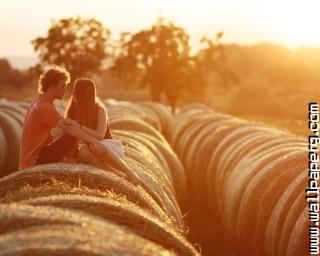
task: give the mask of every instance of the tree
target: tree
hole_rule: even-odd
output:
[[[24,85],[30,82],[30,79],[27,73],[28,72],[21,71],[12,67],[7,59],[3,58],[4,59],[0,59],[0,86],[7,85],[13,86],[19,88],[20,88]]]
[[[72,80],[73,79],[80,76],[84,76],[99,71],[103,62],[108,56],[107,48],[109,41],[111,32],[107,29],[103,27],[99,21],[93,18],[89,19],[84,19],[78,16],[76,17],[57,20],[53,20],[50,28],[46,37],[39,37],[33,40],[32,42],[34,49],[39,55],[41,62],[38,67],[42,68],[47,65],[52,65],[54,64],[63,66],[70,72]]]
[[[143,30],[134,34],[125,33],[121,35],[120,44],[120,49],[114,64],[111,69],[113,74],[121,79],[138,82],[142,86],[149,86],[153,100],[158,101],[160,100],[161,93],[164,93],[172,106],[174,110],[181,91],[187,89],[192,79],[190,78],[195,72],[189,72],[193,69],[192,60],[189,56],[189,36],[182,27],[177,26],[172,22],[159,17],[154,25],[149,29]]]
[[[200,70],[201,69],[204,74],[208,74],[208,72],[215,72],[222,80],[224,86],[229,86],[230,84],[238,81],[238,79],[232,71],[227,68],[226,63],[225,49],[223,44],[221,44],[221,40],[224,34],[222,31],[217,33],[215,39],[211,39],[205,35],[200,41],[204,46],[199,52],[195,59]]]

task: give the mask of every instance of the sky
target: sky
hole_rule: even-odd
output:
[[[0,0],[0,29],[1,33],[0,50],[0,57],[11,56],[34,56],[35,54],[29,41],[39,36],[45,36],[50,26],[51,20],[78,15],[85,17],[94,17],[98,19],[113,32],[113,37],[117,38],[120,32],[136,32],[141,29],[150,27],[159,15],[163,16],[173,21],[178,25],[183,27],[191,37],[191,45],[197,48],[197,43],[204,34],[214,37],[216,32],[223,30],[225,34],[222,42],[229,43],[236,43],[244,45],[251,45],[256,43],[267,42],[284,45],[293,48],[305,46],[310,47],[320,47],[320,0],[186,0],[49,0],[30,0],[26,1],[20,0]]]

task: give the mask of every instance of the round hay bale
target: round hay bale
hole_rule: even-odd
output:
[[[110,120],[110,128],[112,129],[125,130],[137,131],[152,135],[160,140],[165,143],[168,143],[165,139],[162,134],[153,127],[140,119],[126,119],[119,117],[120,118]]]
[[[140,186],[135,186],[131,183],[111,172],[99,169],[92,166],[73,164],[53,163],[55,164],[40,165],[25,169],[11,174],[0,179],[0,197],[4,197],[9,192],[18,190],[28,184],[33,187],[38,187],[47,184],[54,184],[55,181],[62,182],[74,187],[84,187],[103,191],[107,191],[111,189],[116,193],[127,197],[127,199],[148,210],[153,214],[165,222],[169,218],[166,214],[151,196]]]
[[[255,125],[244,125],[233,130],[229,132],[225,136],[215,143],[217,145],[215,150],[212,155],[209,161],[208,168],[207,177],[206,177],[208,193],[209,204],[214,208],[216,208],[215,201],[214,199],[211,204],[211,199],[215,198],[219,200],[220,202],[224,200],[221,197],[217,195],[217,190],[220,189],[216,187],[220,185],[216,180],[222,180],[221,175],[225,175],[218,169],[218,164],[220,160],[223,153],[229,148],[233,148],[234,143],[240,139],[248,135],[254,136],[256,134],[262,132],[269,132],[273,130],[265,127]],[[247,165],[253,161],[248,162],[244,162],[245,166],[240,168],[240,170],[247,168]],[[214,182],[214,186],[212,186],[212,182]],[[211,182],[210,184],[208,178]],[[249,172],[244,172],[247,173]],[[230,174],[225,174],[228,175]]]
[[[0,204],[0,234],[1,236],[6,233],[23,229],[28,227],[35,226],[47,225],[56,224],[72,224],[80,226],[86,225],[91,226],[102,226],[108,223],[102,219],[98,217],[80,212],[70,210],[56,207],[44,206],[33,206],[24,204],[16,203],[10,204]]]
[[[223,197],[222,201],[229,200],[228,202],[224,202],[223,210],[225,218],[224,218],[228,231],[234,230],[235,226],[237,222],[236,216],[239,210],[242,198],[244,197],[244,192],[249,183],[252,178],[264,168],[268,168],[268,164],[272,164],[273,161],[280,160],[285,156],[289,155],[293,152],[295,152],[294,148],[285,148],[266,154],[262,153],[255,156],[257,157],[256,161],[252,160],[250,164],[243,162],[242,165],[236,166],[234,173],[229,177],[225,184],[225,188],[233,188],[231,189],[227,189],[223,195],[220,195]],[[299,152],[299,147],[295,150]]]
[[[132,203],[122,199],[123,200],[108,198],[98,198],[89,196],[69,195],[61,195],[57,196],[53,196],[37,198],[21,202],[25,204],[38,205],[46,205],[66,208],[83,211],[90,214],[112,221],[120,225],[125,226],[135,233],[164,247],[175,251],[179,255],[195,255],[195,251],[189,243],[180,234],[164,223],[161,222],[156,218],[141,208]]]
[[[22,126],[25,118],[26,112],[26,110],[18,105],[18,104],[12,102],[8,103],[10,102],[3,104],[0,103],[0,111],[8,114],[11,116]]]
[[[176,133],[178,133],[177,128],[180,127],[181,122],[183,122],[190,114],[190,116],[200,114],[206,113],[210,112],[208,110],[198,109],[188,109],[188,111],[183,112],[179,112],[181,113],[175,115],[169,127],[169,131],[168,136],[170,143],[174,149],[174,145],[173,140],[175,136]]]
[[[309,207],[306,206],[304,211],[300,214],[296,222],[289,238],[289,241],[287,249],[284,253],[287,255],[294,256],[307,255],[310,253],[309,248],[309,228],[311,224],[309,217]],[[318,238],[319,240],[319,235]]]
[[[31,104],[31,101],[17,101],[16,104],[17,105],[25,111],[24,113],[26,113]]]
[[[211,178],[212,175],[214,177],[216,169],[210,166],[210,162],[213,161],[213,157],[216,153],[218,147],[221,140],[233,131],[238,129],[242,124],[236,120],[233,122],[222,121],[224,122],[220,126],[207,136],[206,135],[204,143],[199,145],[199,150],[196,157],[194,166],[196,167],[190,170],[191,172],[189,176],[192,183],[192,188],[194,192],[195,199],[193,200],[200,202],[209,202],[209,204],[215,205],[216,200],[212,200],[215,198],[210,193],[212,189],[216,188],[212,186],[212,182],[216,178]],[[210,189],[208,191],[208,185]]]
[[[216,196],[221,195],[224,187],[224,183],[227,178],[232,175],[232,172],[239,170],[234,168],[240,161],[245,158],[254,157],[252,152],[256,152],[256,154],[260,154],[261,151],[257,150],[263,148],[268,149],[265,144],[271,145],[270,141],[273,142],[272,145],[276,145],[275,141],[283,141],[283,133],[267,133],[263,131],[252,134],[249,134],[241,138],[234,143],[225,150],[222,155],[217,166],[218,173],[219,175],[215,177],[215,184],[221,184],[220,188],[216,188]]]
[[[142,185],[146,185],[147,181],[144,178],[148,179],[148,175],[150,177],[163,186],[166,191],[172,194],[175,194],[174,190],[173,185],[168,178],[159,168],[159,165],[154,162],[146,161],[142,160],[140,154],[140,152],[132,148],[128,148],[126,149],[127,153],[126,160],[131,168],[133,169],[135,174],[141,174],[139,175],[142,180]],[[137,169],[135,171],[135,168],[139,168]],[[137,165],[134,164],[137,163]]]
[[[224,118],[219,118],[214,121],[209,118],[206,126],[202,128],[199,132],[194,138],[186,153],[186,157],[183,158],[186,160],[185,165],[188,173],[193,173],[192,170],[197,170],[199,169],[197,165],[199,162],[198,158],[202,156],[207,151],[203,151],[203,148],[209,146],[210,144],[215,145],[210,142],[209,138],[216,133],[221,131],[222,130],[227,128],[226,126],[232,125],[235,123],[233,122],[226,123]],[[238,124],[241,124],[240,120]]]
[[[142,109],[138,112],[136,113],[129,110],[129,112],[126,108],[120,107],[115,107],[113,108],[109,108],[108,112],[110,119],[110,120],[117,119],[137,119],[142,121],[150,125],[160,132],[161,132],[161,125],[159,120],[153,115]]]
[[[162,134],[167,138],[168,138],[169,126],[173,118],[171,107],[157,102],[153,102],[149,101],[150,102],[139,102],[139,105],[141,105],[150,109],[157,115],[161,125],[162,130]]]
[[[228,175],[227,173],[234,169],[234,167],[243,157],[253,154],[250,152],[256,149],[256,148],[269,142],[278,139],[282,138],[283,134],[258,132],[254,134],[248,134],[238,140],[230,147],[225,150],[221,156],[221,159],[218,164],[218,168],[220,175],[216,178],[220,179],[215,183],[222,184]],[[216,192],[219,194],[221,192]],[[225,174],[226,171],[226,176]]]
[[[301,172],[290,184],[286,190],[281,196],[277,202],[268,221],[266,230],[265,234],[264,245],[264,250],[267,256],[272,256],[277,255],[276,250],[277,252],[278,243],[285,219],[287,218],[288,210],[290,207],[298,197],[301,192],[305,190],[305,184],[307,184],[307,172]]]
[[[4,166],[2,170],[0,170],[0,177],[4,176],[5,175],[18,169],[19,161],[20,142],[21,138],[21,128],[18,122],[11,117],[7,114],[3,112],[0,112],[0,126],[6,138],[7,144],[7,158],[6,158]]]
[[[143,163],[147,163],[150,165],[154,165],[155,169],[156,169],[154,174],[160,178],[165,180],[163,181],[172,183],[172,176],[166,161],[157,149],[151,143],[140,137],[140,140],[137,139],[136,133],[125,132],[125,134],[120,135],[121,129],[119,134],[115,132],[112,134],[118,134],[116,138],[121,140],[125,146],[125,149],[129,147],[137,152],[139,155],[138,162],[139,160]],[[132,134],[131,136],[127,136],[127,134]],[[127,156],[128,151],[125,150]]]
[[[177,151],[178,143],[183,135],[183,134],[188,133],[190,127],[196,122],[197,122],[202,119],[207,118],[211,118],[209,117],[213,115],[212,114],[208,112],[198,113],[200,112],[195,112],[189,113],[188,111],[188,115],[184,116],[184,118],[177,124],[176,125],[172,124],[173,128],[172,127],[171,140],[170,140],[172,147]]]
[[[0,172],[5,169],[4,168],[5,162],[7,158],[7,140],[3,131],[1,127],[0,128]]]
[[[292,233],[297,222],[301,216],[306,209],[305,193],[304,189],[302,192],[301,190],[299,195],[295,200],[292,205],[291,204],[287,210],[287,212],[288,212],[283,224],[282,228],[280,231],[278,238],[279,240],[277,244],[277,254],[275,255],[283,255],[287,252],[288,246],[290,242],[290,237]]]
[[[114,225],[110,223],[108,226],[104,225],[104,229],[88,226],[76,226],[68,224],[52,225],[47,225],[31,227],[4,235],[0,237],[0,256],[7,256],[12,255],[21,256],[34,255],[62,256],[73,255],[78,256],[93,255],[97,256],[110,255],[114,256],[127,255],[135,256],[138,255],[164,255],[175,255],[175,254],[149,241],[139,237],[133,234],[129,234],[121,229],[121,227]]]
[[[8,191],[6,195],[0,198],[0,203],[4,203],[19,202],[25,200],[27,200],[38,197],[42,197],[56,195],[82,195],[98,197],[105,198],[103,197],[114,198],[127,198],[123,195],[120,195],[113,192],[112,189],[103,191],[96,189],[90,189],[82,186],[80,187],[75,187],[66,183],[52,179],[50,183],[44,184],[39,186],[33,187],[28,184],[25,185],[16,190]],[[171,220],[167,217],[168,221]]]
[[[145,144],[156,156],[161,156],[160,160],[162,164],[164,160],[170,172],[170,179],[173,183],[178,199],[180,205],[182,208],[185,203],[187,192],[187,181],[186,176],[183,165],[173,150],[168,145],[149,135],[144,133],[138,132],[132,133],[125,131],[117,130],[119,131],[114,131],[115,137],[118,135],[132,138],[135,140]]]
[[[225,234],[221,234],[227,239],[225,245],[229,247],[229,242],[235,245],[235,250],[242,255],[306,255],[307,235],[305,231],[308,225],[305,211],[304,189],[302,185],[306,185],[307,145],[303,138],[295,137],[273,128],[264,126],[263,124],[247,122],[211,111],[202,106],[193,108],[189,106],[183,109],[172,121],[170,133],[170,141],[185,166],[191,192],[191,205],[199,201],[203,204],[195,204],[201,211],[208,212],[208,206],[212,218],[218,217],[212,228],[219,230],[215,225],[223,224]],[[213,237],[215,243],[217,238]]]
[[[197,137],[208,125],[220,121],[222,124],[222,120],[226,119],[226,117],[220,116],[215,116],[213,117],[204,117],[200,119],[189,127],[187,132],[183,133],[182,135],[177,143],[176,153],[180,156],[180,159],[185,163],[187,163],[187,160],[188,152],[190,152],[191,147]],[[192,152],[193,155],[196,155],[195,152]],[[193,157],[189,155],[191,159]]]
[[[135,170],[136,175],[141,179],[141,184],[145,190],[149,193],[164,210],[169,213],[169,215],[173,221],[179,229],[184,229],[184,226],[180,209],[176,201],[174,191],[173,189],[170,189],[170,185],[163,184],[158,178],[150,173],[146,172],[146,169],[150,169],[148,167],[144,166],[138,161],[132,158],[125,159],[131,168]],[[134,154],[134,150],[130,155]]]
[[[263,237],[268,220],[277,200],[283,194],[290,183],[296,176],[296,175],[302,171],[306,172],[307,161],[307,155],[306,151],[302,150],[284,155],[280,158],[272,161],[263,168],[260,169],[251,179],[246,187],[241,199],[240,205],[236,220],[237,221],[236,228],[239,243],[245,252],[249,245],[248,241],[257,241],[255,247],[263,249]],[[247,246],[243,246],[243,241],[247,241]],[[262,211],[259,209],[263,208]]]
[[[199,111],[197,110],[204,111],[212,111],[213,113],[213,110],[208,106],[202,103],[198,102],[193,102],[195,103],[190,103],[186,104],[179,108],[179,114],[182,113],[184,113],[190,111],[196,110]]]
[[[160,122],[153,112],[147,111],[141,106],[137,104],[135,104],[131,102],[118,101],[110,104],[106,103],[105,105],[108,109],[108,112],[112,120],[113,116],[117,116],[124,117],[129,115],[130,116],[144,121],[152,126],[159,131],[161,131],[161,126]]]

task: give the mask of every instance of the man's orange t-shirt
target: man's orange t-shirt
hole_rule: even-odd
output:
[[[52,141],[51,129],[56,126],[62,117],[55,108],[54,104],[50,100],[45,99],[40,96],[38,99],[33,102],[29,109],[27,114],[23,125],[21,145],[20,154],[20,160],[19,167],[24,168],[29,167],[35,165],[40,152],[43,147],[48,144]]]

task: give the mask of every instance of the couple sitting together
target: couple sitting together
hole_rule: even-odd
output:
[[[65,112],[65,117],[62,117],[56,109],[53,103],[54,99],[62,99],[70,79],[69,73],[62,68],[52,68],[41,74],[39,81],[39,96],[30,106],[26,115],[23,125],[19,168],[25,168],[36,165],[58,162],[62,162],[71,155],[76,161],[96,166],[103,169],[112,170],[122,177],[128,178],[133,181],[137,178],[131,170],[123,160],[124,153],[122,143],[118,140],[112,139],[108,121],[108,117],[107,112],[103,104],[97,99],[95,85],[92,80],[85,78],[80,78],[75,81],[73,92]],[[64,133],[61,137],[53,140],[52,129],[56,127],[62,129]]]

